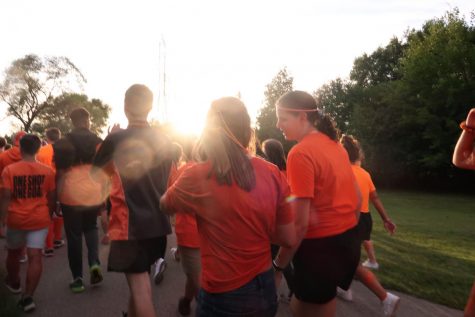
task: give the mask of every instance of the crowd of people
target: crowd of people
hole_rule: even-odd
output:
[[[60,231],[64,223],[71,277],[70,290],[76,294],[85,290],[82,262],[82,236],[86,240],[90,285],[100,284],[103,279],[98,253],[98,216],[105,233],[103,243],[110,243],[107,271],[125,273],[130,293],[126,317],[152,317],[157,315],[152,298],[150,270],[154,266],[153,279],[159,284],[166,266],[167,235],[173,233],[169,215],[175,214],[175,231],[178,247],[173,249],[173,257],[181,262],[186,279],[183,295],[178,300],[177,310],[183,316],[191,315],[191,301],[197,300],[195,316],[275,316],[278,304],[277,290],[284,275],[290,292],[284,299],[290,302],[292,316],[336,316],[336,296],[351,300],[350,286],[356,276],[382,301],[382,316],[395,316],[401,298],[384,290],[370,269],[379,269],[371,239],[372,221],[369,211],[369,201],[375,206],[387,231],[394,235],[396,227],[379,199],[370,174],[361,167],[363,152],[357,140],[350,136],[341,136],[333,120],[319,109],[314,98],[306,92],[294,91],[284,94],[276,103],[277,125],[287,140],[297,141],[286,157],[281,142],[272,139],[263,141],[258,155],[253,149],[256,142],[247,108],[239,98],[225,97],[212,101],[202,134],[193,146],[174,143],[160,128],[151,127],[147,120],[153,101],[152,92],[146,86],[135,84],[125,92],[124,109],[128,122],[126,130],[115,126],[104,140],[90,131],[90,113],[80,106],[69,114],[74,129],[62,137],[57,128],[46,130],[46,145],[42,146],[39,136],[22,132],[15,134],[14,147],[0,155],[1,190],[0,205],[1,224],[6,223],[7,260],[5,285],[13,293],[22,294],[18,305],[26,312],[36,309],[33,296],[42,273],[42,256],[50,256],[65,243]],[[464,131],[454,156],[454,165],[475,169],[472,146],[475,133],[475,111],[463,127]],[[29,262],[23,291],[19,272],[20,260],[25,252]],[[467,306],[467,316],[473,316],[473,295]],[[359,263],[362,244],[369,259]]]

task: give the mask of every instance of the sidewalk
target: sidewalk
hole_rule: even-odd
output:
[[[129,295],[126,280],[122,274],[104,272],[104,283],[98,287],[91,288],[88,282],[89,276],[85,273],[86,291],[80,294],[73,294],[69,291],[68,284],[71,279],[67,260],[66,247],[56,250],[54,257],[44,259],[44,269],[41,281],[34,298],[38,308],[30,315],[40,317],[60,316],[77,317],[99,316],[104,317],[121,317],[121,312],[126,309]],[[174,262],[167,252],[168,267],[163,282],[158,286],[153,285],[153,297],[158,316],[171,317],[177,316],[177,302],[184,288],[184,276],[182,272],[180,263]],[[352,286],[354,301],[349,303],[339,299],[337,305],[337,317],[381,317],[381,309],[379,300],[360,283],[355,281]],[[396,292],[393,292],[402,298],[397,315],[399,317],[462,317],[464,312]],[[100,245],[100,256],[103,270],[106,270],[108,247]],[[291,317],[288,304],[280,304],[277,317]],[[4,269],[6,252],[4,249],[5,241],[3,238],[0,242],[0,266]],[[175,246],[175,236],[171,235],[168,241],[168,248]],[[26,264],[22,264],[22,272],[26,268]],[[88,267],[84,261],[84,268]],[[83,252],[87,250],[84,245]]]

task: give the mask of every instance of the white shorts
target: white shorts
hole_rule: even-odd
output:
[[[7,227],[6,238],[7,248],[12,250],[17,249],[24,247],[35,249],[43,249],[45,244],[45,240],[48,232],[48,227],[42,229],[34,230],[29,230],[13,229]]]

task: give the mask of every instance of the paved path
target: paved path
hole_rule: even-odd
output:
[[[101,286],[92,288],[86,284],[86,292],[79,294],[74,294],[69,291],[68,284],[71,279],[67,261],[66,246],[56,251],[55,257],[44,258],[44,272],[38,288],[34,298],[38,308],[30,315],[38,317],[86,317],[90,316],[111,317],[121,317],[121,311],[126,310],[128,297],[128,290],[125,278],[122,274],[104,272],[105,281]],[[153,296],[158,316],[171,317],[179,316],[176,309],[177,301],[182,293],[184,286],[184,278],[180,264],[173,261],[167,252],[168,268],[162,283],[157,286],[153,285]],[[381,317],[380,301],[359,282],[355,282],[352,287],[354,296],[353,303],[338,300],[337,309],[337,317]],[[397,316],[402,317],[461,317],[463,313],[459,311],[402,294],[393,292],[402,297],[402,299]],[[280,304],[277,317],[291,317],[288,304]],[[104,270],[107,262],[108,246],[100,246],[100,257]],[[0,244],[0,265],[4,267],[5,253],[4,246],[5,240],[1,239]],[[169,246],[174,246],[175,236],[169,236]],[[27,266],[23,264],[23,270]]]

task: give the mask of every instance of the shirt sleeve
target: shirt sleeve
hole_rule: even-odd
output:
[[[303,153],[299,152],[291,152],[289,155],[287,165],[287,175],[292,195],[293,195],[299,198],[314,198],[315,194],[315,179],[317,171],[315,171],[315,168],[311,158],[307,155]]]
[[[185,169],[173,184],[167,191],[165,201],[167,208],[175,212],[184,212],[195,213],[198,211],[200,198],[206,195],[205,193],[200,193],[200,186],[195,174],[196,169],[192,167]]]
[[[290,223],[294,221],[294,215],[290,203],[290,188],[285,177],[279,172],[279,201],[277,207],[276,225],[285,225]]]
[[[112,161],[115,149],[114,135],[112,134],[107,137],[99,146],[98,148],[92,164],[95,167],[103,169],[109,176],[113,173],[114,168],[111,168]]]
[[[376,188],[373,182],[370,174],[368,172],[368,179],[369,193],[376,191]]]

